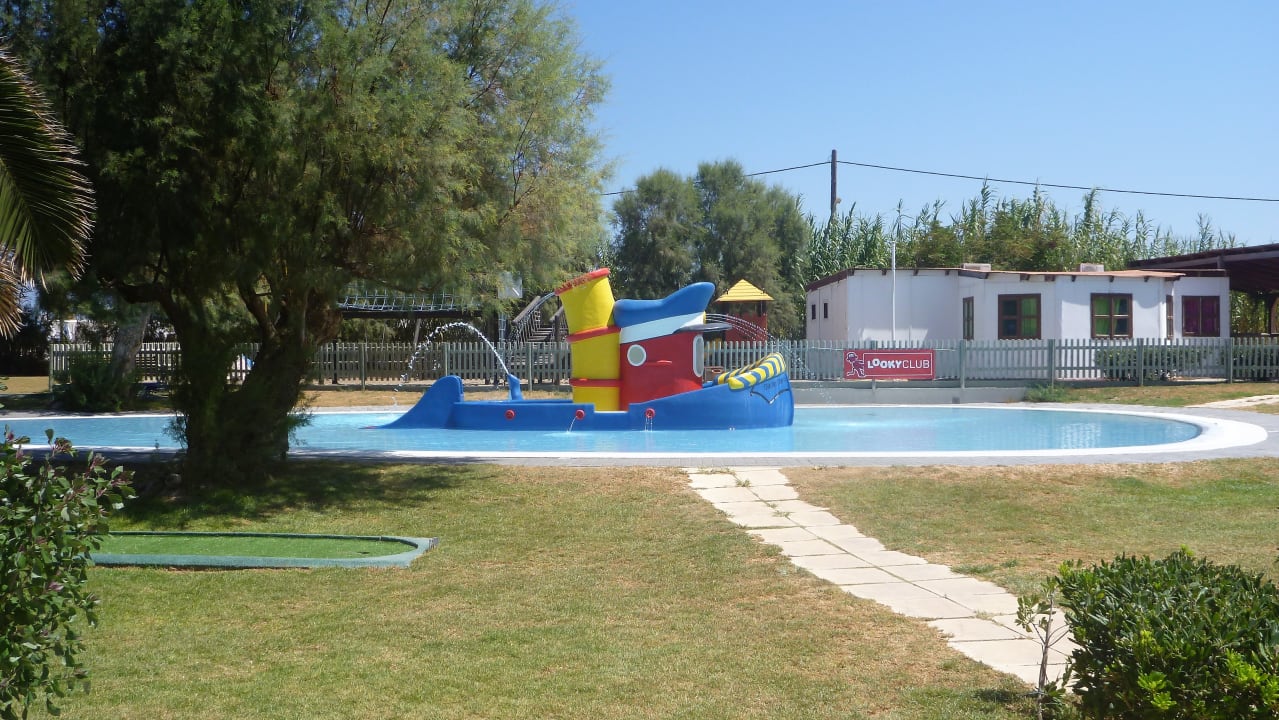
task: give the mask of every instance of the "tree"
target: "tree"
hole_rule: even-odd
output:
[[[187,470],[209,480],[261,479],[284,454],[310,358],[339,331],[336,297],[352,280],[368,279],[418,293],[444,290],[484,300],[494,294],[501,271],[518,272],[529,285],[550,285],[581,265],[598,236],[599,142],[587,125],[605,87],[595,62],[577,54],[572,25],[533,0],[386,0],[376,3],[341,0],[192,0],[71,0],[55,3],[11,1],[4,29],[34,57],[56,93],[67,122],[83,143],[99,190],[99,227],[91,245],[96,275],[129,302],[155,303],[171,321],[182,349],[174,396],[186,445]],[[227,386],[226,371],[246,340],[259,344],[252,370],[240,386]]]
[[[790,336],[802,331],[803,292],[802,273],[811,227],[799,209],[799,200],[783,190],[746,177],[739,163],[732,161],[701,164],[695,177],[685,180],[663,169],[638,181],[636,191],[623,196],[614,205],[619,283],[628,291],[651,296],[662,296],[692,281],[709,281],[723,291],[736,281],[745,278],[775,298],[769,328],[775,335]]]
[[[49,115],[42,93],[29,81],[15,57],[0,48],[0,255],[0,334],[11,335],[19,329],[21,313],[19,305],[22,285],[29,278],[41,279],[44,274],[61,268],[78,274],[84,260],[84,246],[91,227],[94,207],[92,189],[80,169],[75,150],[58,123]]]
[[[696,190],[690,181],[668,170],[659,170],[638,180],[635,190],[624,195],[615,202],[613,212],[617,235],[613,264],[619,289],[626,297],[645,298],[660,298],[691,282],[695,257],[703,229]]]

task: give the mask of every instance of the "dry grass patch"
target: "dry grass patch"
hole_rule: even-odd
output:
[[[948,565],[961,572],[987,578],[1015,592],[1025,592],[1067,560],[1104,561],[1123,553],[1161,557],[1183,546],[1218,563],[1234,563],[1275,577],[1279,542],[1274,529],[1279,526],[1279,470],[1270,459],[1249,459],[1167,464],[1126,465],[975,467],[825,468],[787,471],[804,499],[830,507],[833,513],[890,547]]]

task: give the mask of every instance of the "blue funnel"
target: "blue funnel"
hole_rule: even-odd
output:
[[[523,400],[521,386],[521,382],[519,378],[513,374],[507,373],[507,380],[509,388],[509,401],[519,401]]]

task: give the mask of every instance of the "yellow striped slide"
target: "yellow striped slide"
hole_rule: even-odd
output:
[[[771,353],[753,364],[721,374],[715,379],[717,384],[728,384],[732,390],[737,391],[748,388],[782,374],[786,369],[784,358],[778,353]]]

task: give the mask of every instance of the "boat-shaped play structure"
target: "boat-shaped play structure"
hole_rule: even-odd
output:
[[[779,353],[768,354],[750,365],[706,378],[704,333],[723,329],[722,325],[705,323],[705,311],[715,287],[705,282],[689,285],[660,300],[614,299],[606,267],[575,278],[556,290],[563,305],[569,333],[572,399],[523,399],[518,378],[509,376],[511,394],[506,400],[466,401],[461,377],[446,376],[436,381],[411,410],[382,428],[443,428],[489,430],[709,430],[788,426],[794,421],[793,397],[784,359]]]

